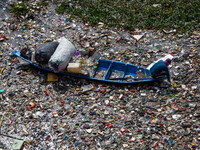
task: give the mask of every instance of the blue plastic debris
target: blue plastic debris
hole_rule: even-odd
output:
[[[172,148],[175,144],[171,138],[170,140]]]
[[[77,146],[81,144],[82,143],[75,143],[75,146]]]

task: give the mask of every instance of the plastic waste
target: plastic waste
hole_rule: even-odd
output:
[[[79,63],[69,63],[67,67],[67,72],[72,73],[81,73],[81,64]]]
[[[38,63],[43,64],[47,64],[49,60],[54,53],[59,43],[57,42],[47,42],[43,44],[36,50],[35,55],[35,59]]]
[[[86,60],[86,64],[91,65],[95,63],[101,56],[101,54],[97,51],[96,50],[92,56],[91,56]]]
[[[136,78],[144,78],[145,77],[144,74],[140,68],[136,73]]]
[[[57,47],[55,52],[54,53],[51,57],[48,63],[50,68],[56,72],[64,71],[66,67],[71,59],[75,52],[75,48],[70,41],[69,41],[64,37],[63,36],[60,40],[58,47]]]
[[[92,27],[85,23],[77,22],[68,18],[69,13],[60,14],[54,13],[57,6],[48,1],[50,5],[46,6],[37,5],[40,1],[33,0],[26,3],[30,8],[31,16],[27,15],[24,19],[20,16],[19,19],[10,13],[8,17],[4,17],[4,8],[13,6],[13,0],[0,0],[1,11],[0,18],[0,34],[4,33],[9,40],[4,39],[1,43],[0,60],[0,127],[1,131],[0,136],[0,148],[11,150],[16,139],[22,140],[26,138],[24,142],[24,150],[41,149],[39,150],[54,149],[62,150],[73,149],[95,149],[99,150],[108,149],[142,149],[146,150],[153,149],[199,149],[200,141],[200,133],[199,120],[200,116],[199,93],[200,84],[199,73],[199,31],[190,34],[165,34],[161,31],[145,30],[135,29],[135,33],[126,30],[114,28],[104,28],[103,24]],[[36,69],[24,63],[24,61],[12,55],[11,50],[20,50],[27,46],[34,54],[36,47],[47,41],[56,41],[63,36],[73,42],[76,52],[72,63],[87,61],[83,57],[88,58],[88,51],[95,48],[97,52],[101,53],[101,58],[111,60],[129,63],[144,67],[165,56],[165,53],[172,53],[176,60],[170,69],[172,71],[171,78],[171,83],[170,87],[156,83],[133,85],[119,85],[106,84],[83,79],[73,78],[66,76],[58,75]],[[98,70],[96,77],[100,78],[104,78],[107,70]],[[136,42],[132,35],[144,35],[141,39]],[[121,75],[113,73],[117,76]]]
[[[19,150],[23,149],[23,147],[24,141],[16,140],[15,140],[12,146],[12,149],[15,150]]]
[[[27,48],[23,48],[20,52],[21,56],[29,60],[31,60],[32,56],[32,51],[31,51]]]

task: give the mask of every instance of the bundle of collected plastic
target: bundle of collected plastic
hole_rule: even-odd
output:
[[[73,56],[75,52],[75,48],[71,42],[66,39],[67,38],[62,37],[59,44],[54,53],[51,57],[48,64],[51,69],[55,72],[57,72],[64,71],[66,67],[70,61]]]
[[[55,51],[59,43],[57,42],[47,42],[45,43],[39,47],[36,51],[35,55],[35,59],[38,63],[43,64],[47,64],[49,60]]]

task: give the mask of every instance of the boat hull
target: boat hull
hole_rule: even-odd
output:
[[[156,79],[152,78],[149,70],[145,68],[138,66],[121,62],[108,60],[100,59],[99,58],[97,65],[94,70],[94,74],[91,76],[87,76],[80,74],[74,74],[66,72],[59,72],[55,74],[57,74],[66,75],[74,77],[87,79],[92,80],[101,81],[111,83],[128,84],[139,83],[152,82],[157,81],[161,81],[161,79]],[[31,61],[26,59],[20,55],[20,51],[12,51],[13,54],[18,57],[29,63],[34,66],[42,70],[55,73],[54,71],[48,68],[44,68]],[[139,70],[143,73],[143,77],[141,78],[139,77],[138,79],[137,74]]]

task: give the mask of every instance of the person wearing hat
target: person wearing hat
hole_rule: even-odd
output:
[[[162,77],[166,75],[169,82],[170,82],[170,76],[168,67],[171,63],[171,59],[166,59],[165,61],[161,60],[156,63],[150,68],[150,72],[153,78],[164,78]]]

